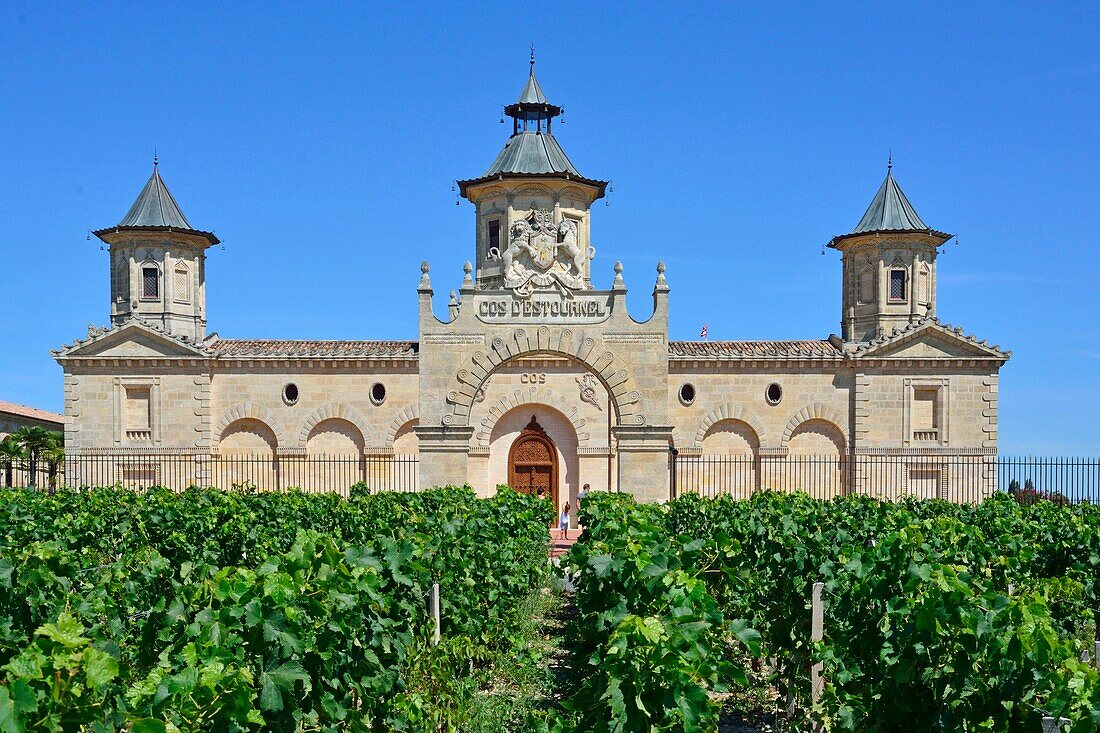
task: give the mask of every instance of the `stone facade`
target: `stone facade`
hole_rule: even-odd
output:
[[[857,231],[834,238],[830,245],[842,253],[841,335],[814,341],[668,341],[669,284],[658,262],[646,313],[627,313],[627,273],[615,262],[609,284],[598,277],[590,237],[593,203],[603,196],[606,183],[579,175],[550,132],[559,108],[546,102],[532,70],[520,101],[504,109],[514,119],[514,134],[484,176],[459,182],[461,193],[475,207],[473,247],[462,284],[448,295],[448,318],[436,318],[430,267],[423,262],[419,282],[419,335],[415,341],[278,341],[225,339],[205,334],[205,249],[218,241],[211,234],[190,228],[156,171],[123,223],[96,233],[111,246],[111,327],[90,329],[87,337],[54,353],[65,372],[66,444],[72,456],[144,456],[141,478],[158,477],[157,458],[190,461],[180,481],[235,482],[238,473],[224,473],[227,458],[244,456],[268,462],[262,488],[331,484],[309,458],[352,457],[357,477],[380,486],[393,479],[403,456],[414,456],[416,486],[468,483],[486,494],[509,480],[550,481],[558,503],[575,498],[580,487],[629,491],[646,500],[663,500],[671,493],[670,453],[688,462],[696,457],[729,457],[732,468],[718,488],[792,488],[780,468],[799,456],[850,461],[828,476],[834,491],[869,490],[859,457],[896,456],[899,482],[913,492],[949,496],[961,487],[936,458],[972,461],[984,489],[989,487],[987,461],[996,454],[998,372],[1010,354],[940,322],[936,314],[936,254],[949,236],[923,225],[889,173]],[[552,460],[521,475],[512,449],[533,430],[553,445]],[[80,460],[73,460],[70,478],[79,483]]]

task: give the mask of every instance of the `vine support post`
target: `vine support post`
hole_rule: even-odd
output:
[[[1042,733],[1061,733],[1072,723],[1068,718],[1057,718],[1050,716],[1043,716],[1041,729]]]
[[[812,589],[811,608],[811,642],[823,641],[824,618],[823,597],[824,582],[815,582]],[[810,673],[811,679],[811,698],[814,705],[818,703],[823,690],[823,681],[822,677],[823,667],[822,662],[816,662],[811,667]],[[815,723],[814,730],[819,730],[820,726]]]
[[[439,583],[433,583],[430,598],[430,611],[433,622],[432,646],[436,646],[440,642],[441,636],[440,603]]]

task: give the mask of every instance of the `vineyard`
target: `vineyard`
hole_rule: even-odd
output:
[[[734,715],[754,714],[763,731],[1039,731],[1044,718],[1064,719],[1073,733],[1100,730],[1100,677],[1092,659],[1100,585],[1100,508],[997,497],[975,505],[846,497],[824,502],[799,494],[760,493],[747,500],[686,496],[664,505],[638,504],[627,494],[590,494],[580,509],[585,532],[555,570],[547,561],[549,503],[505,489],[484,500],[465,487],[404,494],[351,491],[349,496],[203,490],[134,492],[108,488],[50,492],[0,491],[0,733],[32,731],[375,731],[682,732],[728,730]],[[548,604],[558,606],[553,629],[546,625]],[[571,600],[553,589],[559,582],[573,591]]]
[[[702,731],[716,728],[725,701],[763,690],[778,710],[777,724],[791,730],[880,731],[1040,731],[1048,715],[1075,733],[1100,729],[1100,676],[1086,655],[1093,653],[1100,574],[1100,509],[1039,502],[1027,507],[1003,495],[972,506],[937,501],[888,503],[857,496],[822,502],[800,495],[762,493],[747,500],[681,498],[666,505],[639,505],[623,494],[593,496],[580,510],[587,531],[567,558],[576,582],[578,690],[567,704],[578,717],[581,731]],[[814,642],[811,610],[815,583],[821,583],[823,634]],[[815,691],[812,671],[824,681]]]
[[[370,494],[353,490],[350,498],[296,493],[254,494],[208,490],[130,492],[117,489],[56,492],[0,491],[0,694],[0,731],[325,731],[458,730],[472,717],[495,666],[514,657],[530,594],[546,585],[548,524],[554,511],[547,503],[504,489],[491,499],[477,499],[471,490],[450,488],[415,494]],[[440,634],[437,645],[428,601],[434,584],[440,585]]]

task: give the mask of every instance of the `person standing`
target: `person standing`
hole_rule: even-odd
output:
[[[591,490],[589,483],[585,483],[577,496],[578,527],[580,527],[579,521],[581,504],[588,496]]]
[[[570,524],[570,506],[569,502],[566,502],[560,515],[559,520],[560,539],[567,539],[567,534]]]

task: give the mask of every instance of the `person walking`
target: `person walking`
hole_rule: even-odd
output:
[[[567,539],[567,534],[570,524],[570,506],[569,502],[566,502],[559,518],[560,539]]]

